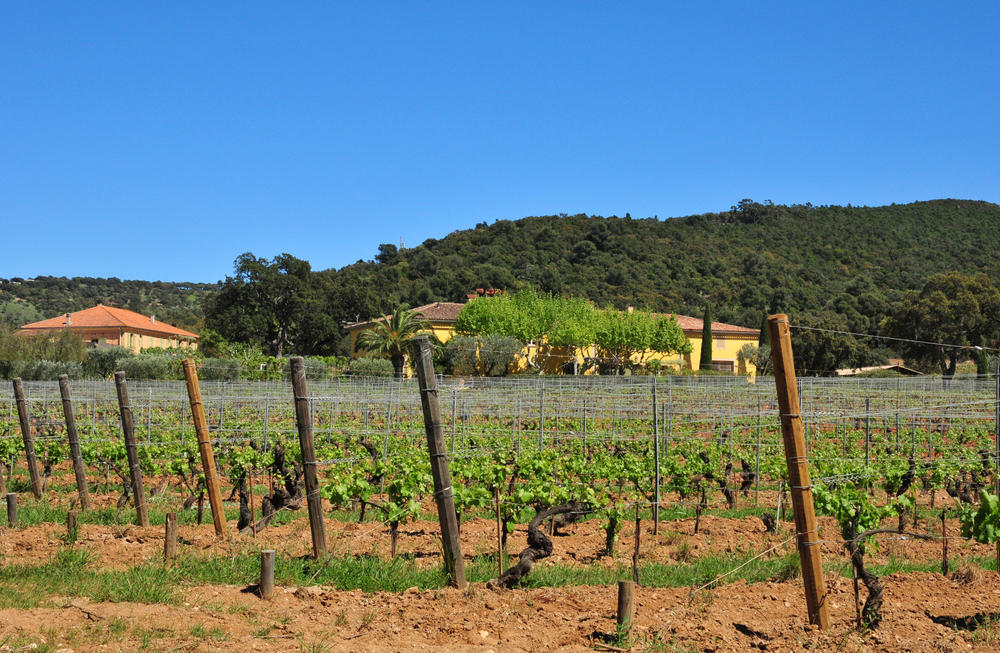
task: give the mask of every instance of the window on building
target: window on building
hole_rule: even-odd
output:
[[[713,360],[712,365],[712,370],[715,371],[733,373],[735,369],[734,361],[719,361]]]

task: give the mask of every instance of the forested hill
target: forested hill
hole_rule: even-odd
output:
[[[844,326],[863,331],[873,331],[891,303],[907,289],[920,288],[925,277],[940,271],[984,272],[1000,283],[1000,205],[964,200],[938,200],[880,207],[827,206],[759,204],[745,199],[730,211],[670,219],[618,217],[554,216],[495,221],[399,252],[394,245],[382,245],[376,262],[360,262],[333,273],[344,282],[374,289],[384,298],[378,309],[387,309],[396,299],[417,305],[436,299],[459,300],[476,287],[515,288],[527,282],[542,290],[587,297],[601,304],[634,305],[655,310],[701,316],[706,302],[711,302],[716,320],[758,327],[765,312],[810,313],[815,319],[825,312],[839,315]]]
[[[291,316],[291,350],[307,354],[345,352],[342,324],[383,314],[402,302],[414,306],[437,300],[461,301],[476,288],[516,289],[530,284],[543,291],[585,297],[599,303],[700,316],[711,302],[714,319],[758,328],[768,312],[787,312],[799,323],[874,333],[891,305],[905,290],[920,288],[925,278],[940,271],[983,272],[1000,285],[1000,205],[964,200],[942,200],[878,207],[776,205],[743,200],[730,211],[670,219],[565,215],[494,221],[401,251],[394,245],[381,245],[374,261],[361,261],[338,270],[312,271],[307,263],[290,256],[271,264],[273,274],[295,275],[302,319]],[[217,284],[131,281],[107,279],[39,277],[33,280],[0,280],[0,319],[12,325],[84,308],[100,300],[149,314],[184,328],[199,330],[202,320],[231,339],[271,343],[262,324],[272,318],[256,314],[238,294],[214,301]]]
[[[0,279],[0,321],[15,326],[56,316],[60,314],[89,308],[100,302],[149,315],[155,314],[160,320],[181,328],[197,331],[201,329],[204,322],[203,299],[207,294],[218,290],[219,284],[157,282],[129,280],[123,281],[116,278],[64,277],[41,276],[31,279]]]

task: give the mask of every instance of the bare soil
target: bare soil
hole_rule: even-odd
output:
[[[420,591],[414,588],[398,594],[331,591],[321,587],[278,590],[270,603],[230,586],[185,587],[181,605],[103,603],[54,598],[55,607],[29,610],[0,610],[0,635],[10,641],[35,643],[56,650],[119,651],[123,650],[200,651],[561,651],[613,650],[616,596],[614,587],[565,587],[496,592],[478,584],[463,592],[453,589]],[[633,650],[682,651],[996,651],[998,633],[991,627],[968,633],[935,623],[929,616],[958,616],[1000,611],[1000,577],[988,573],[972,584],[962,584],[932,573],[886,576],[884,620],[878,631],[863,633],[854,628],[853,595],[849,579],[827,577],[832,628],[826,633],[804,624],[802,587],[796,582],[747,584],[740,582],[692,595],[688,589],[637,589]]]

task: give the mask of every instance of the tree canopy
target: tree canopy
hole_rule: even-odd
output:
[[[1000,336],[1000,291],[985,274],[967,275],[957,272],[946,272],[930,276],[919,290],[908,291],[896,305],[890,317],[883,324],[885,334],[902,340],[895,345],[909,358],[937,363],[943,376],[954,376],[958,360],[974,357],[975,347],[996,347]]]

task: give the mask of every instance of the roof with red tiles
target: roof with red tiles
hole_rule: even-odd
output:
[[[199,335],[126,309],[99,304],[91,308],[25,325],[20,329],[28,332],[60,329],[115,328],[140,331],[149,333],[198,339]]]
[[[464,305],[464,303],[449,302],[436,302],[411,309],[426,320],[433,323],[454,323],[459,313]],[[346,329],[351,330],[366,327],[382,321],[388,320],[392,316],[386,315],[379,318],[347,325]]]
[[[759,336],[760,330],[747,327],[712,321],[712,334],[717,334]],[[700,334],[703,329],[704,322],[702,319],[680,315],[674,315],[683,331],[688,332],[696,331]]]

